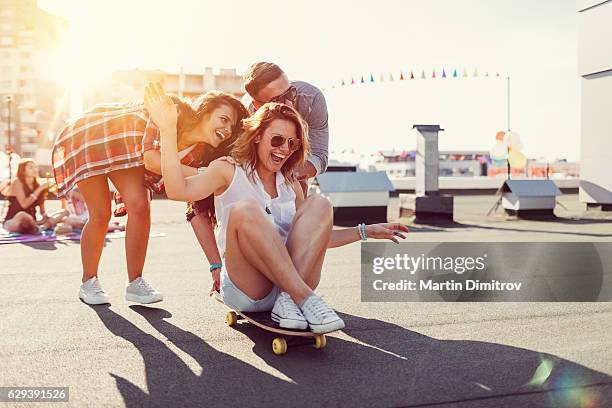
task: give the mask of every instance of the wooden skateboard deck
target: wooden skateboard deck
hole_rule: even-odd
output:
[[[275,354],[280,355],[285,354],[288,348],[288,340],[284,337],[306,339],[312,341],[301,344],[314,344],[316,349],[323,349],[326,345],[326,339],[325,334],[314,333],[308,330],[298,330],[281,328],[278,324],[272,320],[270,311],[262,312],[243,312],[235,310],[228,306],[224,303],[220,293],[215,291],[210,293],[216,300],[230,309],[226,316],[226,323],[231,327],[238,323],[239,320],[245,320],[263,330],[284,336],[274,338],[272,345],[272,349]]]

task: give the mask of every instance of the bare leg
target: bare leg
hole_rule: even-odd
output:
[[[148,245],[150,229],[150,209],[149,194],[143,182],[144,172],[144,167],[138,167],[114,172],[110,174],[110,178],[120,193],[128,211],[128,220],[126,226],[126,236],[125,245],[128,277],[130,282],[142,275]]]
[[[62,209],[54,212],[49,215],[48,218],[43,225],[43,228],[47,229],[51,229],[55,227],[58,223],[65,219],[68,214],[67,210]]]
[[[38,227],[35,219],[29,214],[23,211],[20,211],[10,220],[6,222],[4,226],[9,232],[28,233],[33,233],[38,231]]]
[[[304,201],[294,216],[292,227],[289,234],[286,246],[295,267],[302,278],[313,291],[319,284],[323,262],[332,229],[333,213],[331,203],[323,197],[318,195],[312,195]]]
[[[247,200],[236,204],[231,210],[227,229],[226,244],[226,264],[228,273],[233,283],[250,298],[258,300],[263,298],[271,291],[273,283],[290,295],[297,304],[313,293],[302,279],[295,268],[284,244],[274,225],[266,219],[262,209],[255,202]]]
[[[82,181],[77,183],[80,190],[84,198],[89,211],[89,218],[83,229],[80,242],[83,271],[82,283],[86,281],[98,274],[98,268],[106,234],[107,227],[111,216],[111,209],[107,177],[103,175],[88,178]]]
[[[64,221],[64,223],[75,229],[83,229],[85,223],[81,217],[77,216],[68,216]]]

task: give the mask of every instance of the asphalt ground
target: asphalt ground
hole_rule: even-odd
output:
[[[90,307],[80,302],[77,296],[81,273],[79,243],[66,242],[0,245],[0,386],[70,386],[69,403],[21,403],[14,406],[150,406],[161,407],[198,406],[214,407],[261,406],[312,407],[316,406],[383,407],[612,407],[612,303],[361,303],[360,298],[360,245],[354,244],[328,252],[318,293],[344,317],[347,329],[329,336],[326,350],[316,350],[310,346],[291,348],[285,356],[273,355],[271,348],[272,335],[243,323],[232,329],[225,325],[226,308],[207,296],[211,283],[206,260],[184,218],[184,204],[161,200],[153,201],[153,231],[167,234],[150,240],[145,275],[165,296],[164,302],[149,306],[134,306],[124,301],[126,280],[123,240],[107,241],[98,275],[111,298],[111,306]],[[449,227],[413,226],[409,241],[612,241],[612,215],[598,212],[586,212],[575,196],[564,196],[557,222],[512,220],[499,213],[489,218],[484,215],[494,201],[492,196],[456,197],[456,225]],[[605,270],[612,270],[612,255],[604,258]],[[397,200],[390,207],[390,217],[395,218]]]

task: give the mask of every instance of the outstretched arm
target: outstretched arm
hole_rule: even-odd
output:
[[[184,178],[178,154],[177,141],[177,110],[172,100],[164,91],[160,83],[156,82],[148,84],[145,90],[145,105],[151,117],[160,130],[161,142],[161,164],[167,197],[179,201],[195,201],[208,197],[219,189],[227,185],[227,176],[229,172],[233,172],[233,166],[228,163],[221,161],[211,163],[205,173],[190,177]]]
[[[374,224],[366,225],[366,235],[368,238],[381,239],[388,239],[396,243],[399,243],[399,239],[405,239],[406,237],[402,232],[408,233],[409,231],[408,227],[399,223],[384,223],[380,224]],[[360,236],[357,227],[341,229],[336,229],[332,231],[328,245],[328,248],[334,248],[346,245],[360,240]]]
[[[156,174],[160,175],[162,174],[161,161],[161,152],[158,150],[147,150],[143,155],[144,164],[146,169]],[[184,178],[185,177],[193,176],[198,174],[198,168],[188,166],[181,163],[181,167]]]

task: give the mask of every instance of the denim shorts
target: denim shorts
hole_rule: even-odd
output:
[[[250,312],[256,312],[271,311],[273,307],[277,297],[280,292],[278,287],[274,286],[270,293],[260,300],[253,300],[238,288],[231,280],[227,272],[225,265],[223,265],[220,275],[220,292],[224,302],[229,307],[239,311]]]

